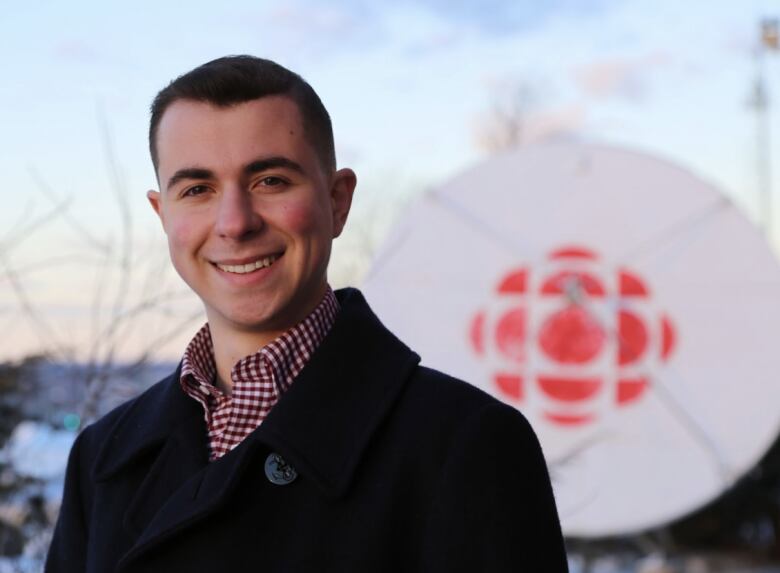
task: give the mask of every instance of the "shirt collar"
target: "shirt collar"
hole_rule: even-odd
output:
[[[230,371],[233,384],[251,383],[256,382],[255,369],[245,367],[249,363],[262,362],[269,370],[279,392],[285,392],[324,338],[334,323],[339,310],[339,304],[332,289],[328,286],[325,295],[315,309],[300,322],[266,345],[238,361]],[[213,343],[208,322],[197,333],[187,346],[182,361],[180,383],[185,393],[206,406],[208,394],[217,390],[214,384],[216,373]]]

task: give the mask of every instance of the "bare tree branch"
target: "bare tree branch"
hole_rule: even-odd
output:
[[[36,335],[41,342],[42,346],[59,355],[64,358],[70,356],[67,348],[62,345],[54,333],[54,328],[37,309],[35,304],[30,298],[16,272],[8,262],[7,258],[4,252],[0,250],[0,266],[3,267],[6,278],[12,289],[20,305],[22,312],[27,318],[32,325]]]
[[[62,219],[84,242],[89,247],[100,252],[106,252],[110,247],[97,237],[84,225],[75,217],[71,214],[70,210],[66,210],[61,213]],[[50,186],[35,168],[31,167],[28,170],[39,191],[45,197],[55,205],[59,204],[62,200],[56,194]]]
[[[64,199],[46,213],[39,217],[35,218],[31,222],[22,223],[20,219],[18,224],[14,225],[15,230],[13,235],[9,235],[0,242],[0,252],[7,256],[12,250],[18,247],[35,233],[43,228],[62,215],[70,203],[70,199]]]
[[[503,85],[494,93],[492,106],[487,115],[480,123],[477,135],[478,144],[489,152],[497,152],[519,147],[526,142],[528,117],[538,107],[538,99],[535,89],[527,82],[520,81]]]

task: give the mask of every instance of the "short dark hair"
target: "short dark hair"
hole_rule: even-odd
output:
[[[159,161],[156,138],[161,118],[170,105],[180,100],[186,100],[208,103],[218,107],[228,107],[268,96],[281,95],[288,97],[297,105],[302,118],[305,135],[319,156],[323,166],[327,169],[335,169],[336,165],[332,126],[329,114],[314,90],[301,76],[272,61],[247,55],[239,55],[219,58],[204,64],[177,78],[157,94],[151,106],[151,115],[149,131],[149,147],[154,167],[157,172]]]

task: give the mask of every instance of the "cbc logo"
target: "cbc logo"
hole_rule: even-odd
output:
[[[537,408],[545,419],[559,427],[579,427],[596,421],[609,410],[637,403],[643,399],[654,372],[669,359],[676,345],[676,333],[670,317],[656,311],[651,290],[643,279],[626,267],[611,268],[603,264],[594,252],[580,247],[567,247],[553,251],[538,270],[525,267],[511,270],[499,282],[493,300],[474,315],[469,329],[472,349],[490,366],[494,390],[507,402],[523,408]]]

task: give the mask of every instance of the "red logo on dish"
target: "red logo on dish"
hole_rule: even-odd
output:
[[[541,408],[542,415],[549,421],[562,427],[574,427],[593,422],[609,408],[627,406],[641,400],[646,394],[653,370],[668,360],[676,344],[675,330],[669,317],[655,310],[649,286],[638,274],[625,267],[607,268],[592,251],[578,247],[567,247],[552,252],[540,269],[518,268],[507,273],[498,284],[495,300],[472,318],[470,337],[474,351],[494,365],[493,382],[496,391],[505,401],[521,407]]]

